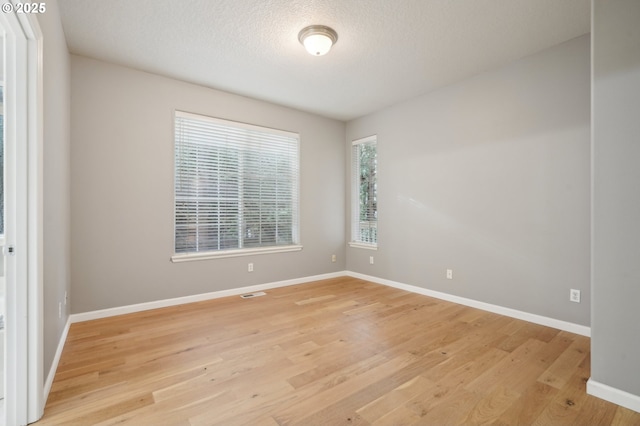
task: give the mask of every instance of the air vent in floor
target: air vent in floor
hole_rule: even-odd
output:
[[[264,292],[255,292],[253,293],[245,294],[240,296],[240,297],[245,299],[257,297],[266,295],[266,293]]]

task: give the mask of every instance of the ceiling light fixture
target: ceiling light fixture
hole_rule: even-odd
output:
[[[321,56],[327,53],[337,41],[338,37],[337,33],[332,28],[322,25],[312,25],[307,27],[306,27],[299,32],[298,38],[301,44],[303,44],[307,51],[314,56]]]

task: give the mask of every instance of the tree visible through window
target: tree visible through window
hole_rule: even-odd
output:
[[[190,253],[293,245],[298,243],[298,160],[299,140],[297,134],[184,113],[176,112],[175,125],[175,253]]]
[[[352,241],[358,243],[363,243],[373,245],[377,245],[377,149],[376,136],[359,140],[353,142],[352,155]]]

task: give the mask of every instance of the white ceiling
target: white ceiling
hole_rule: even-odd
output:
[[[590,32],[590,0],[108,0],[59,0],[64,31],[70,52],[299,109],[342,120],[349,120],[482,72]],[[338,42],[326,56],[310,56],[298,42],[297,35],[302,28],[313,23],[333,27],[339,35]]]

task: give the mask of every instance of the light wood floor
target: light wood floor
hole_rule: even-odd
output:
[[[65,424],[198,425],[317,425],[486,424],[509,425],[519,424],[640,425],[640,414],[585,394],[585,383],[590,374],[590,343],[589,338],[351,278],[336,279],[271,290],[265,296],[252,299],[233,297],[73,324],[70,330],[43,418],[37,425]]]

